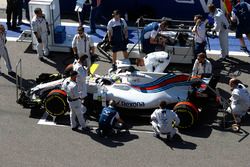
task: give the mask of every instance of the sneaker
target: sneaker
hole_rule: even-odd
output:
[[[153,137],[158,138],[160,138],[160,135],[159,134],[153,133]]]
[[[44,61],[44,57],[39,57],[40,62],[41,61]]]
[[[83,128],[80,129],[83,131],[87,132],[91,130],[91,128],[87,126]]]
[[[17,75],[16,74],[15,72],[11,71],[10,72],[9,70],[8,75],[13,76]]]
[[[116,64],[112,64],[112,71],[116,71],[117,69],[117,68]]]
[[[78,127],[73,127],[75,128],[71,128],[73,132],[74,131],[77,131],[78,129]]]
[[[240,50],[248,54],[250,53],[250,51],[246,48],[248,47],[242,47],[241,45]]]

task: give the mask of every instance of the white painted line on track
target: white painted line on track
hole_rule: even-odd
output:
[[[42,125],[56,126],[60,126],[64,127],[62,126],[66,127],[66,125],[61,125],[57,124],[53,121],[49,121],[45,119],[48,117],[48,113],[46,112],[44,112],[43,116],[41,118],[38,122],[37,124]]]
[[[41,118],[38,122],[37,124],[42,125],[53,126],[64,127],[68,127],[70,126],[56,124],[54,121],[49,121],[45,119],[49,116],[47,112],[44,112],[43,116]],[[148,134],[152,134],[153,132],[154,131],[144,130],[136,130],[130,129],[129,132],[138,133]],[[90,126],[94,129],[92,130],[96,130],[97,128],[97,126]]]

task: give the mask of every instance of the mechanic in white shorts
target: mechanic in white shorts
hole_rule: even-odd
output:
[[[92,40],[91,36],[90,36],[84,32],[84,28],[81,26],[80,26],[77,28],[78,34],[75,35],[72,42],[72,46],[73,52],[75,56],[75,58],[78,58],[84,55],[87,55],[88,57],[86,63],[86,67],[89,68],[90,68],[91,64],[91,54],[92,56],[95,52],[94,44]]]
[[[143,58],[145,67],[146,68],[148,72],[164,72],[164,71],[170,62],[170,57],[167,52],[161,51],[157,51],[159,52],[153,52],[148,54]]]
[[[173,124],[176,126],[178,126],[180,122],[180,120],[177,114],[171,110],[167,109],[166,110],[167,105],[165,101],[162,101],[159,106],[159,109],[156,109],[151,116],[151,118],[152,122],[151,122],[154,133],[153,136],[159,138],[160,136],[160,134],[165,134],[167,135],[169,140],[172,140],[175,134],[176,134],[176,130],[173,126]]]
[[[71,127],[74,131],[78,129],[78,125],[76,121],[76,117],[79,123],[81,127],[81,130],[85,131],[89,130],[89,127],[86,126],[86,124],[85,120],[83,116],[84,112],[83,110],[83,106],[81,103],[81,98],[76,81],[77,75],[78,73],[75,71],[71,71],[70,74],[70,79],[68,79],[68,78],[63,81],[62,88],[67,94],[67,100],[69,104],[70,110],[70,117]]]
[[[35,36],[37,40],[37,50],[38,56],[40,60],[43,60],[43,56],[47,56],[49,55],[48,44],[48,35],[50,35],[50,32],[48,27],[48,23],[45,18],[44,14],[42,12],[41,8],[36,8],[34,11],[35,15],[32,20],[31,23],[32,30],[35,35]]]

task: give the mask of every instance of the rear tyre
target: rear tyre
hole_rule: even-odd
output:
[[[178,116],[180,120],[180,125],[179,123],[178,128],[185,129],[193,127],[197,122],[198,120],[198,110],[196,106],[190,102],[186,102],[180,102],[176,104],[173,110],[175,111]]]
[[[69,106],[68,105],[66,92],[62,90],[56,89],[54,90],[52,90],[47,96],[44,101],[44,106],[47,113],[52,116],[58,116],[63,115],[69,110]]]

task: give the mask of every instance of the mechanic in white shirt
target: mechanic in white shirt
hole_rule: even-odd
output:
[[[215,31],[219,33],[219,39],[221,50],[221,60],[225,59],[228,55],[229,54],[228,37],[228,31],[229,23],[224,13],[221,9],[215,7],[214,4],[210,4],[208,7],[208,9],[211,15],[214,19],[214,28],[213,26],[212,31]]]
[[[62,90],[64,90],[67,94],[67,100],[69,104],[70,110],[70,118],[71,126],[72,130],[76,130],[78,129],[78,125],[76,121],[76,117],[79,123],[81,127],[81,130],[89,130],[89,127],[86,126],[86,124],[83,114],[87,111],[83,109],[83,104],[82,106],[80,95],[76,81],[77,75],[78,73],[75,71],[71,71],[70,74],[70,79],[65,79],[62,84]]]
[[[87,57],[88,59],[88,56],[86,55],[84,55],[79,58],[79,59],[74,61],[73,66],[73,70],[77,72],[78,73],[77,75],[76,82],[78,86],[78,88],[80,95],[81,100],[82,98],[82,104],[84,99],[87,95],[87,87],[86,82],[87,70],[85,66],[84,67],[84,63]]]
[[[229,107],[228,111],[233,113],[238,123],[242,122],[241,121],[241,118],[246,115],[247,112],[250,106],[250,98],[249,93],[247,89],[241,81],[235,78],[231,78],[229,82],[229,86],[231,87],[232,91],[230,99],[231,103],[230,105],[232,110],[232,112]]]
[[[172,140],[175,134],[176,134],[176,130],[173,126],[173,125],[178,126],[180,122],[180,120],[177,114],[171,110],[167,109],[166,110],[167,105],[165,101],[162,101],[159,106],[159,109],[157,109],[152,113],[151,118],[152,121],[151,122],[154,133],[154,137],[160,138],[160,134],[167,134],[169,140]]]
[[[203,74],[212,74],[212,66],[210,61],[206,58],[206,54],[202,52],[203,53],[199,53],[197,56],[197,60],[196,58],[194,65],[193,66],[192,73],[192,77],[199,76],[201,76]]]
[[[195,46],[194,51],[196,57],[199,53],[204,52],[206,51],[205,46],[206,48],[206,24],[203,20],[202,22],[203,18],[202,15],[195,15],[194,18],[195,25],[192,30],[192,31],[194,35]]]
[[[2,56],[5,62],[6,68],[7,66],[8,74],[11,75],[13,73],[12,68],[9,57],[7,49],[5,45],[6,41],[7,43],[5,28],[1,23],[0,26],[0,61]],[[0,76],[1,74],[1,62],[0,64]]]
[[[72,42],[72,46],[73,52],[75,56],[75,58],[78,58],[84,55],[86,55],[88,56],[87,60],[86,65],[88,68],[91,66],[91,54],[92,56],[95,52],[95,49],[94,44],[92,40],[91,36],[90,36],[84,32],[84,28],[81,26],[80,26],[77,28],[78,34],[75,35]]]
[[[143,58],[145,67],[146,68],[148,72],[164,72],[164,71],[170,62],[170,57],[167,52],[163,51],[156,51],[158,52],[153,52],[148,54]]]
[[[46,20],[41,8],[36,8],[34,11],[35,15],[32,19],[31,24],[32,30],[35,35],[35,36],[37,40],[37,50],[38,56],[40,60],[43,60],[43,56],[47,56],[49,55],[48,42],[48,35],[50,35],[49,26],[48,28],[48,23]]]

